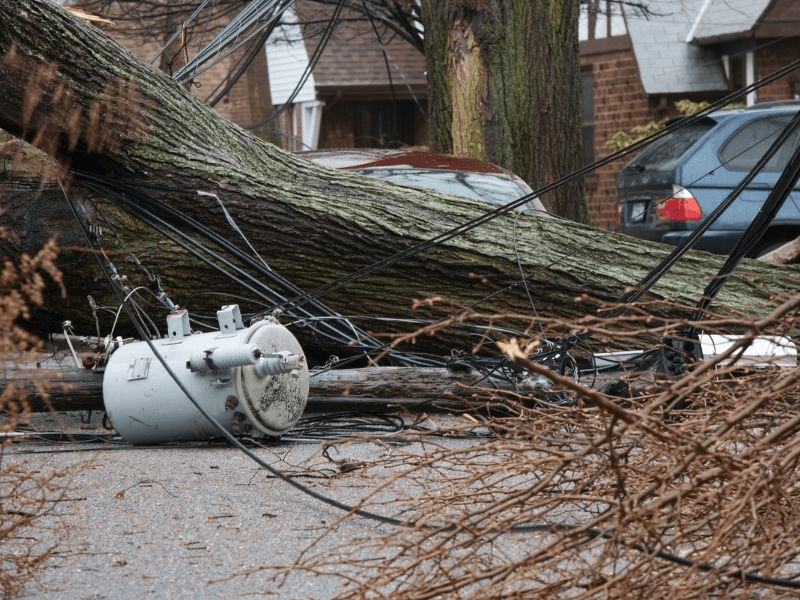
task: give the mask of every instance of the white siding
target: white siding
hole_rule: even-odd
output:
[[[288,101],[309,64],[308,56],[296,15],[291,7],[283,14],[282,25],[278,26],[268,40],[266,46],[269,82],[273,105],[282,105]],[[299,92],[294,98],[293,103],[316,101],[315,85],[312,73],[308,78]]]

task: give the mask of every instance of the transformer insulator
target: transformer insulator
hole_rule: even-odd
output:
[[[261,351],[256,344],[247,344],[242,346],[224,347],[214,347],[201,352],[196,352],[191,355],[187,365],[192,372],[205,372],[222,370],[230,368],[257,364],[262,355]]]
[[[286,351],[274,353],[262,355],[253,368],[257,376],[261,377],[272,376],[290,373],[295,375],[302,366],[303,356]]]

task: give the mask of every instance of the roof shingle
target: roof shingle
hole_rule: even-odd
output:
[[[625,11],[626,23],[639,68],[642,84],[647,94],[666,94],[699,93],[715,91],[725,91],[727,87],[718,55],[714,50],[687,43],[687,38],[705,0],[685,0],[678,2],[671,0],[648,0],[648,13],[627,7]]]
[[[390,81],[399,92],[411,86],[417,94],[427,88],[425,56],[408,42],[386,28],[376,23],[378,31],[377,36],[370,23],[353,11],[342,9],[340,19],[316,65],[313,72],[318,90],[331,89],[346,90],[350,88],[382,87],[388,88]],[[305,0],[296,0],[295,5],[300,21],[303,25],[309,55],[313,54],[315,47],[333,12],[333,7]]]

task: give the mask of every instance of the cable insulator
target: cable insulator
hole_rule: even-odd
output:
[[[296,373],[300,369],[303,358],[301,355],[285,351],[267,354],[264,354],[254,366],[254,370],[257,376],[262,378],[268,375],[279,375],[289,373]]]
[[[240,346],[230,347],[212,348],[201,352],[197,352],[191,355],[187,365],[192,372],[206,372],[219,370],[248,365],[256,365],[263,354],[256,344],[246,344]]]

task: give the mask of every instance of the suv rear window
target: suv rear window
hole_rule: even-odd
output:
[[[790,113],[778,116],[768,117],[751,122],[741,128],[728,140],[719,153],[720,160],[729,170],[740,171],[750,171],[760,158],[766,153],[770,146],[793,118]],[[764,171],[782,171],[786,165],[793,151],[800,141],[798,130],[793,133],[764,167]]]
[[[681,128],[665,136],[654,143],[631,162],[628,166],[642,170],[667,171],[673,170],[676,166],[677,162],[688,149],[717,124],[715,120],[707,118]]]

